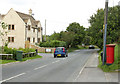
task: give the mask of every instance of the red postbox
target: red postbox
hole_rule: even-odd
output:
[[[109,44],[107,45],[106,46],[106,64],[112,64],[114,61],[114,50],[115,44]]]

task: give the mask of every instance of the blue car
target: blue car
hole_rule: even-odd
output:
[[[59,57],[68,57],[68,53],[66,48],[64,47],[57,47],[56,49],[55,47],[54,54],[54,58]]]

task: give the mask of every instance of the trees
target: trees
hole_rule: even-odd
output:
[[[82,26],[79,25],[81,24],[75,22],[71,23],[67,28],[66,31],[62,31],[59,33],[54,32],[51,36],[48,37],[49,40],[47,40],[49,41],[45,43],[48,43],[46,45],[50,43],[48,42],[51,42],[53,40],[57,40],[66,42],[66,47],[69,48],[69,45],[73,47],[75,47],[77,45],[81,44],[83,40],[83,39],[85,36],[85,28]]]
[[[63,32],[60,32],[60,36],[61,36],[60,40],[66,42],[66,46],[68,49],[69,45],[72,45],[73,42],[75,37],[74,34],[74,32],[70,32],[64,31],[66,32],[61,31]]]
[[[41,42],[39,46],[42,47],[66,47],[66,42],[57,40],[50,40],[52,41],[42,42]]]
[[[90,45],[92,40],[92,37],[86,35],[83,40],[82,43],[86,45]]]
[[[72,45],[73,47],[82,43],[83,39],[85,36],[85,29],[82,25],[81,27],[80,24],[75,22],[73,23],[72,23],[68,26],[66,30],[69,32],[73,32],[74,34],[74,39],[72,43]]]
[[[88,31],[88,36],[91,36],[92,38],[92,44],[94,44],[101,48],[102,50],[103,44],[103,32],[104,18],[104,9],[98,9],[97,12],[97,14],[93,14],[90,18],[89,20],[90,26],[88,30],[89,32]],[[120,32],[119,34],[120,30],[120,26],[119,22],[120,24],[120,20],[119,17],[120,19],[119,13],[120,15],[120,6],[117,6],[113,7],[109,7],[108,12],[108,18],[107,22],[108,20],[107,33],[107,44],[117,42],[120,37]]]
[[[4,46],[8,44],[8,41],[6,39],[8,31],[5,29],[7,29],[7,25],[3,22],[1,24],[2,28],[0,30],[0,36],[2,43],[2,52],[4,52]]]

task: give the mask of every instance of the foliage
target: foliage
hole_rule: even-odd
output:
[[[118,55],[119,52],[118,51],[120,47],[120,44],[117,44],[115,48],[114,61],[114,63],[113,64],[108,66],[109,65],[102,65],[101,56],[99,56],[99,63],[98,67],[100,68],[105,72],[110,72],[120,69],[120,55]]]
[[[1,23],[2,29],[0,31],[0,36],[4,44],[6,41],[5,36],[7,36],[8,31],[6,31],[7,27],[7,25],[3,22]]]
[[[0,31],[0,36],[2,43],[2,52],[4,52],[4,46],[7,46],[8,45],[8,41],[6,40],[7,32],[8,34],[7,28],[7,24],[3,23],[5,22],[0,22],[0,28],[2,25],[2,29]]]
[[[72,23],[68,26],[66,30],[69,32],[74,32],[74,39],[72,43],[72,46],[75,46],[81,44],[85,35],[85,29],[82,25],[81,27],[80,24],[75,22],[73,23]]]
[[[60,32],[60,38],[61,36],[60,40],[66,42],[66,47],[68,48],[70,44],[71,46],[73,42],[75,37],[74,32],[62,32],[64,31]]]
[[[55,40],[60,40],[60,34],[55,32],[49,37],[48,41]]]
[[[4,64],[14,62],[16,62],[16,60],[0,60],[1,61],[0,64]]]
[[[22,61],[30,60],[33,59],[42,58],[42,56],[37,55],[32,57],[23,58]]]
[[[8,48],[6,45],[4,48],[4,53],[7,54],[13,54],[13,57],[15,60],[16,56],[16,52],[20,50],[24,52],[25,53],[31,52],[35,52],[35,49],[28,48],[30,49],[26,48],[26,49],[21,48],[17,49],[15,48],[11,49],[13,48]]]
[[[23,58],[22,61],[30,60],[33,59],[42,58],[42,56],[37,55],[32,57]],[[0,60],[0,64],[4,64],[14,62],[18,62],[15,60]]]
[[[102,49],[103,45],[103,34],[104,30],[103,32],[104,18],[104,9],[98,9],[97,12],[97,14],[92,15],[89,20],[90,26],[88,30],[87,29],[88,33],[87,35],[91,37],[92,37],[92,41],[90,42],[95,45],[96,45]],[[107,23],[108,21],[107,30],[107,44],[116,42],[120,41],[118,40],[120,37],[120,32],[119,34],[120,30],[120,26],[119,22],[120,24],[120,18],[119,20],[120,16],[117,14],[120,14],[120,7],[118,6],[114,6],[116,7],[109,7],[108,12],[108,18]]]
[[[83,43],[86,45],[90,45],[92,40],[92,37],[88,36],[85,36],[82,42]]]
[[[17,49],[20,50],[24,52],[25,53],[31,52],[35,52],[35,49],[27,48],[24,49],[22,48]]]
[[[79,44],[81,44],[83,39],[85,35],[85,31],[83,30],[86,29],[82,26],[80,26],[80,24],[75,22],[73,23],[72,23],[67,27],[66,31],[62,31],[59,33],[53,32],[55,33],[50,36],[49,37],[48,41],[51,42],[53,40],[57,40],[66,42],[66,47],[68,48],[70,46],[74,47]],[[50,44],[46,42],[46,45],[50,45]]]
[[[45,42],[41,42],[40,45],[40,47],[65,47],[66,46],[66,42],[57,40],[52,40],[49,42],[50,41]]]

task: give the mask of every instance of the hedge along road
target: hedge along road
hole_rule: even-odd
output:
[[[89,58],[91,56],[96,52],[98,51],[96,50],[89,50],[85,49],[87,50],[77,50],[73,52],[69,53],[67,58],[55,58],[54,59],[53,54],[40,53],[38,54],[44,57],[41,59],[36,59],[23,62],[12,64],[6,65],[2,65],[2,81],[0,81],[1,82],[74,82],[78,76],[81,71],[82,71],[85,64]]]

